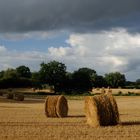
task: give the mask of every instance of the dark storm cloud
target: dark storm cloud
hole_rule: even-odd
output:
[[[22,32],[31,31],[52,30],[67,29],[81,31],[104,30],[114,27],[123,27],[127,28],[131,31],[140,31],[139,27],[140,21],[139,16],[140,18],[140,0],[0,0],[0,32]]]

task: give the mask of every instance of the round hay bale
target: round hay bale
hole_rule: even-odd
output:
[[[58,98],[58,96],[47,96],[46,100],[45,101],[45,113],[47,117],[58,117],[56,113],[56,106]]]
[[[106,93],[111,94],[112,94],[112,91],[110,87],[109,88],[108,86],[107,91]]]
[[[109,99],[111,103],[112,107],[114,113],[113,114],[112,124],[116,125],[117,124],[120,122],[120,117],[117,104],[115,99],[112,94],[105,94]]]
[[[116,110],[117,108],[115,107],[113,102],[115,101],[115,98],[112,103],[111,99],[112,101],[113,96],[111,97],[105,94],[101,94],[103,95],[90,96],[86,97],[85,100],[85,109],[87,121],[88,124],[94,127],[103,126],[116,125],[118,124],[118,120],[116,116],[118,115],[118,110]]]
[[[88,124],[92,126],[99,126],[100,125],[99,121],[99,117],[97,111],[98,113],[98,109],[96,103],[93,99],[93,97],[88,96],[86,97],[85,98],[85,110],[87,121]]]
[[[65,97],[61,95],[62,96],[48,96],[45,101],[45,113],[47,117],[66,117],[68,113],[68,106],[67,101]]]
[[[104,94],[106,92],[104,87],[102,88],[101,89],[101,94]]]
[[[9,99],[13,99],[14,96],[13,93],[7,93],[6,98]]]
[[[68,104],[66,98],[63,96],[59,96],[57,101],[56,108],[56,112],[59,118],[60,117],[66,117],[68,113]]]
[[[24,101],[24,95],[19,93],[15,93],[17,94],[14,94],[14,99],[17,101]]]

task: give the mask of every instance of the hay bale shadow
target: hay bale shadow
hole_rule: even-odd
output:
[[[85,118],[87,116],[83,115],[69,115],[66,117],[71,118]]]
[[[120,126],[121,125],[125,126],[134,125],[140,125],[140,121],[124,121],[126,122],[121,122]]]

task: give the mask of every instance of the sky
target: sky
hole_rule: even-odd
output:
[[[9,68],[15,68],[21,65],[25,65],[30,67],[31,71],[38,71],[40,67],[40,63],[43,62],[48,63],[49,61],[56,60],[66,64],[68,71],[73,71],[83,67],[88,67],[96,70],[98,74],[104,75],[106,73],[118,71],[126,75],[127,80],[131,80],[134,81],[140,77],[140,4],[140,0],[68,0],[0,0],[0,71]]]

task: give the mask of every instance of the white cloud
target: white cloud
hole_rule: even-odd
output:
[[[140,34],[130,34],[124,29],[117,29],[119,30],[114,30],[106,32],[93,33],[81,34],[71,34],[67,40],[66,39],[67,45],[68,46],[53,47],[49,47],[47,52],[30,51],[20,52],[15,50],[11,51],[10,51],[3,46],[0,46],[0,69],[5,69],[9,66],[14,67],[21,65],[25,65],[29,66],[32,70],[38,70],[39,68],[39,64],[43,61],[47,62],[51,60],[56,60],[65,63],[68,68],[68,70],[75,70],[79,68],[80,67],[89,67],[94,69],[100,74],[102,74],[115,71],[119,71],[125,73],[128,79],[134,80],[140,77],[140,58],[139,54],[140,50]]]
[[[69,67],[71,69],[76,69],[76,68],[85,66],[93,68],[97,70],[97,72],[102,73],[106,73],[114,71],[120,71],[127,74],[127,77],[133,79],[137,78],[138,75],[132,74],[140,70],[140,59],[139,55],[140,49],[140,34],[132,34],[128,33],[125,29],[120,29],[116,30],[115,28],[115,30],[97,33],[79,34],[71,34],[68,40],[66,41],[70,47],[64,47],[56,48],[50,47],[52,48],[48,51],[51,53],[52,58],[54,53],[54,57],[65,62]],[[135,77],[129,77],[129,73],[131,73],[131,75],[135,75]]]
[[[0,46],[0,70],[4,70],[8,68],[12,68],[16,67],[20,65],[24,65],[28,66],[33,70],[35,70],[39,68],[39,64],[44,61],[45,61],[47,57],[47,53],[43,52],[31,51],[21,52],[14,50],[11,51],[5,48],[7,47],[4,46]]]
[[[2,54],[6,52],[7,50],[4,46],[0,46],[0,54]]]

